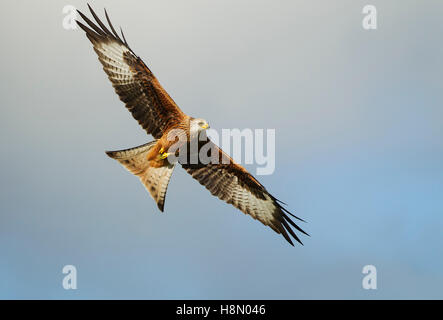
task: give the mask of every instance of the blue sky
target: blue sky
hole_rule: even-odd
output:
[[[114,93],[87,39],[81,32],[62,29],[63,3],[47,0],[44,6],[30,1],[1,2],[2,58],[0,145],[2,151],[0,189],[0,298],[38,298],[77,299],[81,298],[188,299],[273,299],[342,298],[348,299],[443,298],[443,256],[440,249],[443,238],[443,111],[441,17],[443,5],[440,1],[372,1],[378,12],[378,30],[366,31],[361,26],[363,1],[332,1],[316,1],[154,1],[140,2],[95,1],[91,4],[99,12],[106,7],[114,24],[122,26],[133,50],[142,57],[185,113],[209,120],[212,128],[272,128],[276,130],[276,169],[273,175],[258,177],[267,189],[308,222],[302,225],[312,236],[303,238],[305,245],[293,248],[274,232],[211,195],[180,168],[175,170],[167,193],[165,211],[162,215],[141,184],[102,151],[131,147],[150,141]],[[69,264],[77,266],[79,289],[68,291],[62,288],[62,267]],[[378,290],[362,290],[363,265],[377,266]],[[67,2],[86,12],[86,4],[81,1]]]

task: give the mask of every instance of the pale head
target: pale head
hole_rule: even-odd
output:
[[[190,121],[190,132],[191,138],[198,137],[202,131],[204,131],[209,128],[209,125],[207,121],[201,118],[192,118]]]

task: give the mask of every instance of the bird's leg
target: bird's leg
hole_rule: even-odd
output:
[[[168,157],[170,154],[166,152],[165,153],[164,147],[161,147],[160,151],[159,149],[160,159],[164,159]]]
[[[160,155],[160,159],[164,159],[168,157],[169,155],[169,153],[164,152],[164,153]]]

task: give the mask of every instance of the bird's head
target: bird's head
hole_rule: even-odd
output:
[[[190,135],[192,140],[201,136],[201,134],[205,134],[204,131],[209,128],[209,125],[207,121],[201,118],[192,118],[190,122]]]
[[[190,128],[191,132],[200,132],[209,128],[209,125],[207,121],[201,118],[193,118],[192,120],[191,118]]]

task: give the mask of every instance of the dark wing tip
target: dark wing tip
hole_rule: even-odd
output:
[[[292,241],[288,241],[288,237],[290,240],[289,233],[299,244],[304,245],[300,238],[296,234],[292,228],[293,228],[305,235],[310,236],[310,235],[297,225],[286,213],[290,214],[290,215],[296,217],[280,205],[274,197],[274,203],[277,208],[274,214],[279,226],[278,229],[289,243],[293,245]]]
[[[109,157],[114,159],[115,155],[115,152],[113,151],[105,151],[106,155],[109,156]]]
[[[283,218],[282,221],[282,229],[284,229],[289,232],[292,237],[298,242],[303,245],[303,244],[299,238],[295,233],[293,229],[289,226],[287,221]]]
[[[121,41],[121,40],[118,35],[118,34],[115,30],[111,22],[107,12],[105,8],[104,10],[105,14],[105,17],[108,23],[109,27],[110,27],[113,34],[116,38],[117,39]]]
[[[127,43],[126,38],[125,40],[122,32],[123,41],[122,39],[115,30],[111,22],[107,13],[106,9],[104,10],[106,19],[111,30],[109,30],[103,22],[99,18],[95,12],[89,4],[87,4],[89,10],[92,16],[96,23],[90,20],[87,16],[77,9],[77,11],[80,16],[85,22],[88,27],[89,32],[85,29],[85,25],[81,28],[86,31],[89,35],[92,32],[96,34],[95,37],[111,38],[120,42],[125,45],[128,49],[132,51]]]
[[[287,232],[285,228],[282,225],[280,228],[280,231],[283,236],[289,244],[291,244],[294,248],[294,244]],[[296,238],[296,240],[300,242],[300,240]]]
[[[125,45],[128,46],[125,36],[123,32],[122,26],[121,28],[120,26],[120,31]]]
[[[298,220],[306,223],[307,221],[295,215],[282,206],[283,203],[283,205],[287,205],[286,203],[269,194],[270,197],[274,200],[276,204],[279,208],[287,213],[293,217]]]
[[[295,223],[291,220],[292,219],[283,212],[281,212],[281,214],[283,218],[283,220],[287,222],[291,225],[297,230],[302,233],[308,236],[310,236],[309,234],[302,229]]]

